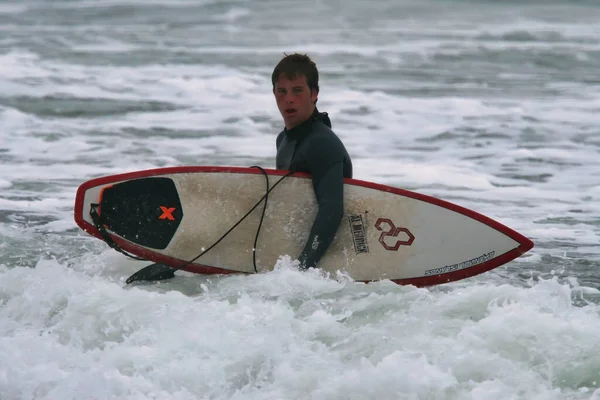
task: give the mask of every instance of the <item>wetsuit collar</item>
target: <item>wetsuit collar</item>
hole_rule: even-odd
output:
[[[316,107],[312,114],[307,120],[296,126],[291,129],[284,128],[284,131],[290,139],[298,139],[306,134],[311,131],[312,127],[313,121],[320,120],[329,127],[331,128],[331,123],[327,114],[328,113],[320,113]]]

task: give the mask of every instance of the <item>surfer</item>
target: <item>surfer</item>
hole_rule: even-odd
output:
[[[295,53],[283,57],[275,67],[272,75],[273,93],[285,126],[276,138],[276,168],[280,170],[290,170],[296,172],[305,172],[311,174],[313,188],[318,204],[318,211],[304,248],[298,257],[301,268],[305,269],[316,266],[332,242],[339,227],[344,212],[343,189],[343,178],[352,178],[352,165],[351,160],[342,142],[331,129],[331,123],[327,112],[319,112],[316,106],[319,92],[318,70],[313,60],[308,55]]]
[[[283,57],[273,70],[272,76],[273,92],[285,126],[276,138],[276,169],[311,173],[313,189],[318,203],[318,212],[311,229],[306,243],[298,258],[302,269],[314,268],[327,250],[334,238],[344,213],[343,186],[345,178],[352,178],[352,165],[351,160],[342,142],[331,129],[331,123],[327,113],[318,111],[316,104],[319,91],[318,78],[318,71],[315,63],[306,55],[296,53]],[[216,242],[192,260],[175,267],[159,263],[152,264],[135,273],[126,280],[128,284],[137,281],[150,281],[174,278],[174,272],[197,259],[217,244],[232,230],[229,230]]]

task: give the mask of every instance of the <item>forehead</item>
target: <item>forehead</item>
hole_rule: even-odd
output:
[[[302,74],[296,74],[292,76],[285,74],[281,74],[276,82],[275,87],[287,87],[304,86],[308,86],[306,76]]]

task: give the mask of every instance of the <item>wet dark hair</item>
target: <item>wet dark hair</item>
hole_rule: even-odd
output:
[[[274,87],[279,78],[283,74],[288,79],[293,79],[299,75],[304,75],[307,80],[307,84],[309,88],[319,91],[319,87],[318,83],[319,77],[318,71],[316,65],[308,55],[296,53],[288,55],[284,53],[284,57],[280,61],[275,67],[272,76],[272,83]]]

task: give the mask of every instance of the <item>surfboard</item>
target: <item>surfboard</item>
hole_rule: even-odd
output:
[[[176,267],[194,258],[218,240],[234,225],[240,223],[207,253],[182,269],[190,272],[204,274],[254,273],[272,270],[282,254],[296,258],[304,247],[318,208],[310,175],[269,169],[211,166],[188,166],[152,169],[96,178],[83,183],[77,191],[74,209],[75,221],[84,231],[102,240],[108,238],[125,251],[142,258]],[[533,248],[533,242],[514,230],[477,212],[438,198],[399,188],[355,179],[344,179],[344,215],[334,240],[319,264],[319,268],[334,273],[341,271],[357,281],[366,282],[388,279],[399,284],[427,286],[451,282],[486,272],[513,260]],[[240,222],[241,218],[256,204],[260,204]],[[267,180],[272,190],[265,199]],[[94,210],[99,217],[96,221],[92,218]]]

